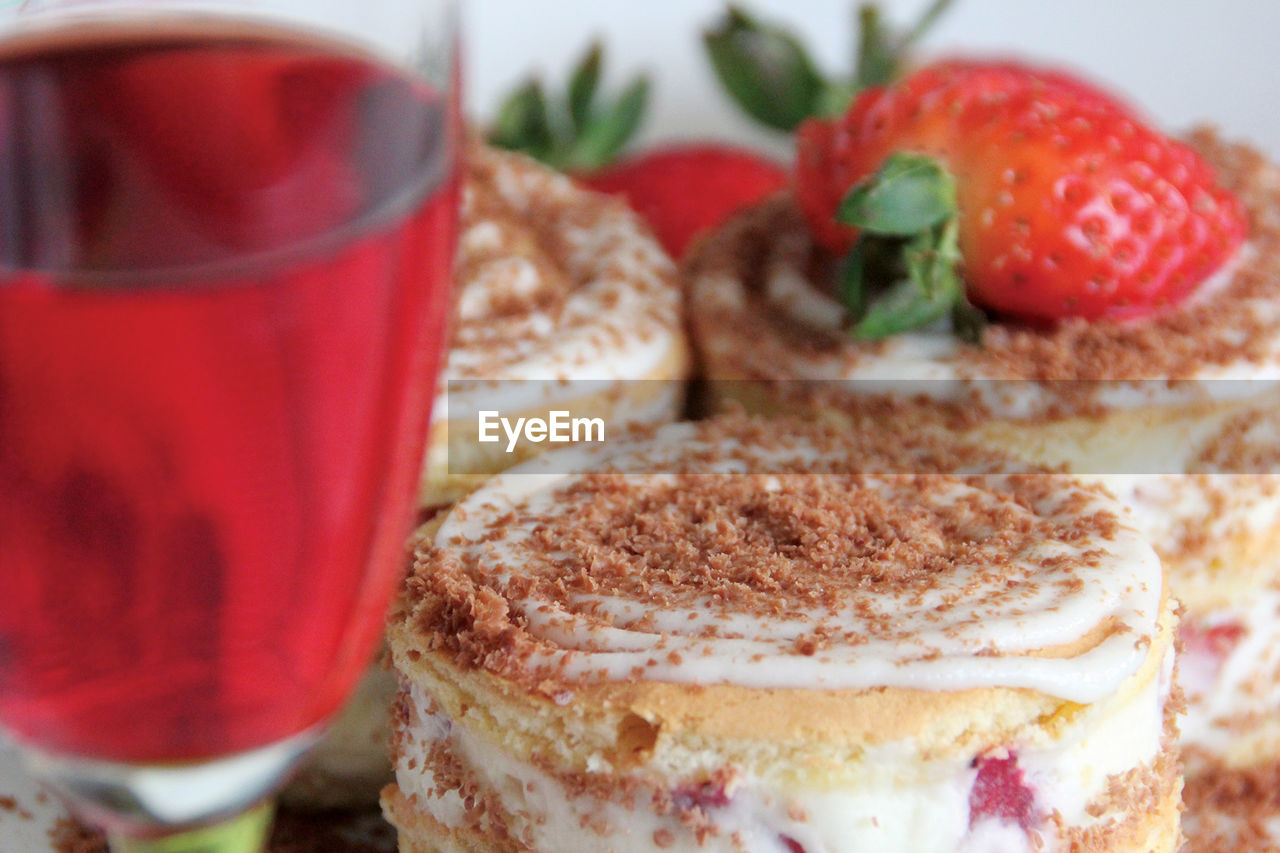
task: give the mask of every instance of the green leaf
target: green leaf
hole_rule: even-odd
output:
[[[829,78],[816,66],[802,42],[793,33],[775,25],[765,25],[737,6],[730,5],[721,21],[704,33],[703,40],[715,73],[734,101],[753,119],[776,130],[791,131],[810,116],[830,117],[844,114],[857,93],[868,87],[894,83],[912,50],[950,6],[954,0],[933,0],[913,25],[900,34],[886,24],[876,7],[867,3],[858,10],[852,78],[838,80]]]
[[[565,168],[588,171],[598,169],[610,162],[634,134],[641,122],[648,104],[650,85],[647,77],[642,76],[635,79],[612,106],[594,116],[579,136],[565,159]]]
[[[956,208],[955,181],[936,160],[916,154],[900,152],[891,156],[875,174],[857,184],[846,194],[836,213],[836,219],[840,222],[883,235],[907,237],[933,227],[954,215]]]
[[[605,57],[603,46],[595,41],[575,64],[566,89],[548,98],[537,78],[526,82],[504,99],[487,139],[494,145],[526,153],[557,169],[586,171],[599,169],[614,159],[639,127],[649,100],[649,82],[640,76],[613,102],[603,109],[599,104]]]
[[[952,4],[954,0],[934,0],[912,27],[899,39],[897,50],[900,58],[916,45],[933,27],[937,21],[948,9]]]
[[[865,276],[867,240],[860,238],[846,257],[841,268],[838,295],[839,299],[853,318],[859,319],[865,314],[867,300]]]
[[[535,80],[530,80],[510,94],[500,107],[493,127],[489,135],[489,141],[498,147],[524,152],[539,159],[547,159],[554,147],[554,136],[549,118],[547,102],[540,83]]]
[[[569,84],[568,99],[571,120],[576,131],[580,134],[591,120],[592,109],[600,81],[603,58],[603,48],[601,42],[595,41],[589,48],[572,73]]]
[[[940,229],[930,229],[920,233],[906,242],[901,250],[908,277],[917,282],[926,295],[948,292],[958,297],[963,295],[964,285],[959,273],[961,258],[958,248],[958,226],[956,217],[950,217]]]
[[[841,296],[857,321],[850,332],[858,340],[877,340],[930,325],[950,315],[954,334],[972,343],[980,343],[987,317],[976,307],[968,302],[961,273],[962,261],[958,244],[958,217],[951,216],[939,225],[920,232],[906,240],[863,233],[849,257],[841,283]],[[882,248],[898,253],[905,272],[887,289],[872,298],[864,313],[858,313],[866,299],[868,284],[863,270],[872,254]],[[849,271],[856,267],[856,276]]]
[[[898,37],[884,24],[877,8],[871,4],[863,5],[859,11],[858,51],[855,61],[854,85],[858,89],[891,84],[899,76],[902,66],[918,42],[928,33],[954,0],[934,0],[911,27]]]
[[[956,302],[954,293],[936,292],[931,295],[925,293],[917,282],[906,278],[895,283],[878,299],[870,307],[866,314],[853,328],[853,336],[860,340],[878,340],[929,325],[946,316]]]
[[[777,27],[764,25],[736,6],[731,6],[720,25],[704,33],[703,39],[715,73],[735,101],[749,116],[776,130],[792,131],[805,119],[816,113],[820,97],[828,87],[802,42],[790,32]]]
[[[892,82],[897,76],[899,61],[896,45],[892,43],[889,30],[883,25],[878,8],[870,3],[859,8],[858,43],[854,76],[854,87],[859,90]]]
[[[982,345],[986,327],[989,321],[985,313],[966,299],[961,299],[952,306],[952,327],[955,335],[965,342],[976,345]]]
[[[834,118],[844,115],[858,92],[857,88],[851,83],[836,82],[829,82],[819,94],[814,106],[814,116],[822,118]]]

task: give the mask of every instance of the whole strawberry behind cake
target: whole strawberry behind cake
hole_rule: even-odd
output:
[[[1157,546],[1185,609],[1181,668],[1190,704],[1183,726],[1192,849],[1212,850],[1223,844],[1223,810],[1251,825],[1276,813],[1273,781],[1280,778],[1280,484],[1277,480],[1280,351],[1280,172],[1256,152],[1204,130],[1181,142],[1147,127],[1134,109],[1072,76],[1009,62],[950,61],[922,68],[895,86],[868,88],[839,118],[812,120],[798,128],[795,188],[743,213],[698,245],[686,260],[693,336],[714,398],[732,398],[758,412],[801,412],[825,420],[896,419],[905,433],[928,420],[998,446],[1030,462],[1060,466],[1105,480]]]

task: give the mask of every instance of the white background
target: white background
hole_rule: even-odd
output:
[[[1177,131],[1206,120],[1220,126],[1231,137],[1249,139],[1280,157],[1280,1],[1263,0],[958,0],[925,45],[928,55],[959,52],[1025,56],[1071,67],[1118,91],[1165,129]],[[615,85],[642,69],[652,74],[657,98],[642,140],[713,137],[772,144],[780,153],[787,148],[776,136],[755,133],[720,93],[701,48],[699,33],[717,19],[724,5],[720,0],[463,0],[467,45],[468,103],[474,116],[489,116],[503,93],[531,71],[539,71],[559,84],[566,79],[568,66],[595,34],[605,38],[610,50],[607,68]],[[856,0],[743,0],[743,5],[765,17],[785,22],[806,36],[823,68],[848,72],[853,44],[852,25]],[[909,21],[925,4],[924,0],[884,0],[880,4],[896,22]]]

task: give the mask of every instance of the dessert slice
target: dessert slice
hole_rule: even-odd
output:
[[[1158,557],[1102,489],[1054,474],[1003,475],[1001,459],[927,430],[905,437],[885,426],[838,433],[791,421],[718,420],[671,426],[583,458],[554,453],[495,478],[439,520],[432,547],[423,551],[388,637],[402,686],[396,716],[396,784],[384,791],[384,810],[399,830],[401,851],[827,851],[1174,851],[1178,843],[1179,776],[1173,722],[1173,619]]]

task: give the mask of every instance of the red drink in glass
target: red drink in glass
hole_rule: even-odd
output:
[[[18,740],[48,752],[137,763],[212,758],[278,741],[322,721],[335,710],[369,660],[399,572],[443,332],[457,187],[446,101],[399,71],[323,41],[195,21],[145,30],[101,27],[10,39],[0,58],[0,720]]]

